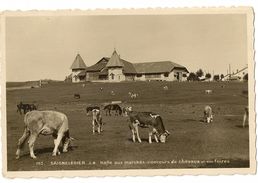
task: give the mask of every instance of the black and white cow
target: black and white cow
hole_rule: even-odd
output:
[[[135,136],[136,134],[139,143],[141,143],[141,139],[139,135],[139,132],[138,127],[144,128],[148,128],[149,130],[149,143],[152,143],[152,136],[153,134],[156,141],[157,142],[161,141],[159,142],[165,143],[166,141],[166,139],[170,133],[165,129],[161,116],[157,114],[150,112],[140,112],[132,111],[132,108],[130,107],[127,108],[127,113],[130,119],[129,129],[130,128],[132,132],[132,139],[134,143],[135,141]]]
[[[95,128],[97,128],[97,132],[99,133],[103,131],[102,126],[103,126],[102,117],[100,113],[100,110],[98,109],[93,109],[92,112],[93,116],[92,114],[92,126],[93,134],[95,134]]]

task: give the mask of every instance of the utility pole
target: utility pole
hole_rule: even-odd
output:
[[[229,63],[229,78],[231,78],[231,65]]]

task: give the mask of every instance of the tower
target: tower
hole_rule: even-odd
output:
[[[123,69],[124,65],[120,58],[120,57],[117,53],[115,49],[114,51],[108,62],[106,66],[108,70],[108,80],[111,82],[116,82],[125,81],[125,75],[123,73]]]
[[[86,78],[83,78],[80,76],[79,75],[80,72],[85,71],[86,67],[86,66],[82,58],[79,53],[76,56],[74,61],[70,68],[72,71],[72,82],[79,82],[84,80]]]

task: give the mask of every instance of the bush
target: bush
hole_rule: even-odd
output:
[[[187,78],[188,81],[199,81],[199,79],[197,75],[195,73],[191,72]]]
[[[248,73],[244,75],[243,79],[244,81],[248,81]]]

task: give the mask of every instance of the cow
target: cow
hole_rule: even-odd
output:
[[[164,86],[163,88],[166,92],[168,90],[168,86]]]
[[[205,90],[206,95],[207,94],[211,94],[212,92],[212,90]]]
[[[109,93],[113,96],[115,95],[115,92],[113,90]]]
[[[61,142],[62,142],[63,146],[63,152],[67,152],[71,142],[73,139],[69,134],[68,119],[66,115],[62,113],[54,111],[31,111],[26,114],[24,118],[24,122],[25,124],[24,128],[24,132],[22,136],[18,141],[16,155],[16,159],[20,159],[20,152],[24,145],[27,138],[28,139],[29,137],[28,144],[29,144],[30,156],[31,158],[36,159],[36,157],[34,153],[34,144],[36,140],[39,135],[52,135],[54,139],[54,149],[52,155],[53,156],[59,155],[60,153],[58,148]]]
[[[94,135],[95,133],[95,128],[97,128],[97,131],[100,135],[100,131],[101,132],[103,131],[102,127],[103,125],[102,121],[102,117],[100,113],[100,110],[98,109],[93,109],[92,112],[92,123],[93,129],[92,127],[93,133]]]
[[[247,106],[246,105],[245,110],[243,117],[243,125],[242,123],[243,128],[245,128],[245,124],[247,120],[248,122],[249,114],[249,107]]]
[[[208,104],[206,107],[205,105],[204,112],[204,122],[205,122],[209,123],[213,121],[213,114],[212,109]]]
[[[74,98],[76,99],[80,99],[80,94],[76,94],[78,93],[74,94]]]
[[[109,116],[111,116],[111,110],[114,110],[115,111],[115,115],[122,115],[122,111],[121,107],[117,104],[109,104],[105,106],[104,105],[104,109],[106,113],[106,117],[109,113]]]
[[[97,109],[100,110],[100,107],[98,106],[89,106],[86,108],[86,112],[88,116],[89,112],[92,112],[93,109]]]
[[[138,94],[136,93],[132,93],[130,97],[133,99],[136,99],[138,96]]]
[[[127,113],[129,117],[130,120],[129,127],[132,133],[132,139],[134,143],[135,141],[135,136],[136,134],[139,143],[141,143],[141,139],[139,135],[139,132],[138,127],[144,128],[148,128],[149,130],[149,143],[152,143],[152,135],[154,135],[154,137],[157,143],[160,141],[161,143],[165,143],[167,138],[168,137],[170,133],[166,130],[165,129],[161,116],[158,114],[157,114],[150,112],[140,112],[132,111],[132,107],[127,107]]]

